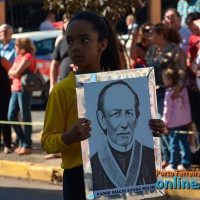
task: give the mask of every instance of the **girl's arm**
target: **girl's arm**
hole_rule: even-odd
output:
[[[173,100],[171,98],[172,93],[168,91],[165,93],[164,106],[163,111],[163,115],[162,119],[164,122],[166,126],[167,127],[171,117],[172,111],[172,102]]]
[[[14,69],[14,65],[13,67],[13,68],[10,69],[8,75],[9,73],[9,75],[12,79],[15,78],[20,78],[23,74],[26,69],[31,65],[31,61],[29,60],[22,59],[22,60],[19,64],[17,68],[18,69]],[[13,64],[15,65],[17,64]]]
[[[90,136],[91,127],[90,129],[90,121],[86,119],[77,119],[77,111],[69,111],[68,98],[72,98],[70,96],[67,98],[61,87],[58,90],[57,85],[53,89],[49,97],[49,98],[45,114],[44,126],[41,140],[41,144],[42,148],[48,153],[57,153],[67,151],[75,146],[80,145],[79,142],[86,139]],[[69,122],[68,118],[70,116],[70,122]],[[65,123],[70,123],[69,126]]]
[[[176,84],[173,88],[173,93],[171,97],[173,100],[179,97],[179,95],[181,91],[185,84],[187,76],[186,58],[186,57],[184,52],[179,46],[179,52],[176,57],[175,55],[175,61],[174,65],[177,69],[179,73],[180,78],[179,79],[177,85]]]
[[[137,52],[137,48],[136,44],[138,41],[139,33],[137,30],[133,35],[133,37],[131,45],[130,54],[130,58],[135,62],[138,57]]]

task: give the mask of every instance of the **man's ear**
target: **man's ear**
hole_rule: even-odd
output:
[[[138,123],[138,117],[136,120],[135,118],[134,127],[134,129],[137,125]]]
[[[103,39],[100,43],[100,49],[99,47],[100,52],[102,52],[106,49],[108,44],[108,40],[107,39]]]
[[[97,116],[98,122],[100,126],[103,130],[105,132],[107,128],[106,126],[104,114],[103,115],[102,111],[98,110],[97,112]]]

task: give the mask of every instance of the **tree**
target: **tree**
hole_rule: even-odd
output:
[[[107,18],[114,26],[119,22],[122,17],[126,15],[127,11],[131,9],[132,8],[138,8],[144,5],[146,1],[147,0],[44,0],[44,7],[46,10],[50,10],[65,11],[68,17],[71,18],[76,14],[79,12],[84,11],[93,11],[98,13]]]

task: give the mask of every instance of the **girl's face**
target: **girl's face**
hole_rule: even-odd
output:
[[[15,44],[15,50],[17,54],[19,54],[21,49],[20,46],[20,45],[17,41]]]
[[[69,56],[74,64],[79,67],[78,68],[78,73],[89,73],[101,71],[100,60],[102,52],[106,49],[107,45],[107,40],[103,40],[99,43],[98,36],[99,38],[98,32],[94,30],[93,25],[93,24],[85,20],[76,20],[72,22],[71,22],[67,28],[66,34],[66,38],[68,43],[68,50]]]
[[[163,35],[161,34],[157,34],[155,31],[152,37],[153,37],[153,43],[159,46],[162,42],[163,38]]]
[[[167,77],[163,75],[163,80],[164,84],[166,87],[170,87],[173,86],[173,79],[171,78],[167,78]]]

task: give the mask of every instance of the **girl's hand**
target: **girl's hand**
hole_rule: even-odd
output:
[[[151,119],[150,121],[149,119],[149,125],[151,130],[152,130],[154,138],[155,137],[161,137],[163,134],[165,130],[165,125],[163,121],[159,119]]]
[[[168,135],[169,133],[168,129],[166,128],[164,132],[165,135]]]
[[[68,145],[73,143],[82,141],[87,139],[91,136],[90,131],[92,130],[90,126],[91,122],[92,121],[85,119],[87,118],[80,118],[76,124],[75,124],[64,133],[63,132],[62,138],[63,142]]]

